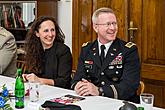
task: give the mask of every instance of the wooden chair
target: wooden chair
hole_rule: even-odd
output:
[[[76,70],[72,70],[71,77],[73,79],[76,72]]]
[[[137,95],[141,96],[139,95],[141,94],[144,92],[145,86],[145,85],[143,81],[140,81],[140,83],[139,87],[137,91]]]
[[[25,61],[19,60],[17,60],[17,68],[21,68],[22,70],[23,75],[25,72],[26,74],[26,68]]]

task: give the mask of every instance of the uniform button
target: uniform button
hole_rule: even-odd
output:
[[[114,54],[112,53],[109,54],[112,56],[114,56]]]
[[[117,74],[120,72],[116,71],[116,75]]]
[[[100,83],[103,85],[105,85],[105,82],[103,81]]]
[[[114,69],[114,66],[109,66],[109,69]]]
[[[101,75],[104,75],[104,72],[101,72]]]

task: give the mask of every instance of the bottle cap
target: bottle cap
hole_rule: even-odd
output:
[[[137,110],[144,110],[144,107],[138,107]]]

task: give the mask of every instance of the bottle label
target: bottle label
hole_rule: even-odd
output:
[[[25,95],[24,90],[20,90],[16,89],[15,92],[15,96],[18,97],[24,97],[24,93]]]

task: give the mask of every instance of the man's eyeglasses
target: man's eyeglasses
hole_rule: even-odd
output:
[[[112,25],[112,26],[116,27],[117,26],[117,22],[106,22],[108,23],[100,24],[95,24],[98,25],[102,25],[106,27],[108,27]]]

